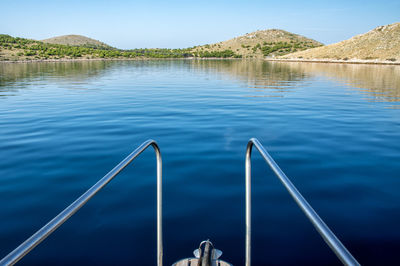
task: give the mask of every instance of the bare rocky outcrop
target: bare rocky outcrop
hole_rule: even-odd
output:
[[[350,39],[339,42],[334,44],[293,53],[279,57],[283,59],[326,60],[331,60],[354,61],[360,60],[365,61],[375,61],[400,62],[400,23],[395,23],[384,26],[380,26],[366,33],[355,36]]]

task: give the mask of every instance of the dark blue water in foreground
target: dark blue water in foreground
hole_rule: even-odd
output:
[[[245,61],[188,61],[163,61],[0,64],[0,257],[4,256],[56,215],[145,140],[151,138],[157,140],[162,150],[164,166],[164,261],[166,266],[181,258],[191,256],[200,241],[210,238],[224,253],[222,258],[236,265],[244,264],[245,245],[244,158],[248,138],[257,137],[318,213],[362,264],[399,264],[400,227],[400,67],[295,63],[276,63]],[[65,224],[21,261],[21,265],[123,264],[140,265],[154,265],[156,261],[155,160],[153,150],[149,149]],[[253,158],[253,265],[299,264],[336,265],[338,261],[256,152]]]

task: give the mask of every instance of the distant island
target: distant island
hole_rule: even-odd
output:
[[[127,60],[161,58],[228,58],[261,59],[279,61],[343,62],[380,63],[389,63],[396,64],[400,63],[400,22],[378,27],[366,33],[338,43],[325,46],[321,43],[306,37],[278,29],[260,30],[222,42],[181,49],[147,49],[149,48],[123,50],[115,48],[100,41],[79,35],[67,35],[55,37],[39,41],[0,34],[0,61],[20,62],[25,61],[39,61],[109,59]]]

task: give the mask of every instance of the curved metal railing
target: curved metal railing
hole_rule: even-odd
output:
[[[297,204],[311,222],[315,228],[331,249],[342,262],[345,265],[360,265],[357,261],[317,214],[292,183],[289,179],[272,158],[257,139],[251,138],[248,143],[246,153],[246,161],[245,166],[246,170],[246,266],[250,266],[251,258],[251,154],[253,145],[256,147],[266,162],[288,191]]]
[[[13,265],[26,255],[73,215],[95,195],[99,191],[106,185],[128,165],[146,149],[151,145],[155,150],[157,161],[157,265],[162,266],[163,256],[162,231],[162,161],[160,149],[154,140],[148,140],[143,143],[95,184],[70,205],[44,226],[19,246],[0,261],[0,265]]]

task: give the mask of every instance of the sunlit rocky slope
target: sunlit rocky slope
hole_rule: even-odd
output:
[[[194,53],[203,54],[227,50],[231,50],[235,53],[240,55],[244,58],[255,58],[272,57],[278,55],[282,55],[312,48],[322,46],[322,43],[313,40],[300,35],[277,29],[270,29],[268,30],[261,30],[250,33],[225,41],[213,44],[209,44],[196,47],[193,50]]]
[[[376,60],[392,62],[400,62],[400,22],[388,25],[378,27],[366,33],[355,36],[350,39],[339,42],[334,44],[289,54],[281,57],[281,58],[292,59],[319,59],[342,60],[346,61],[349,60]]]

